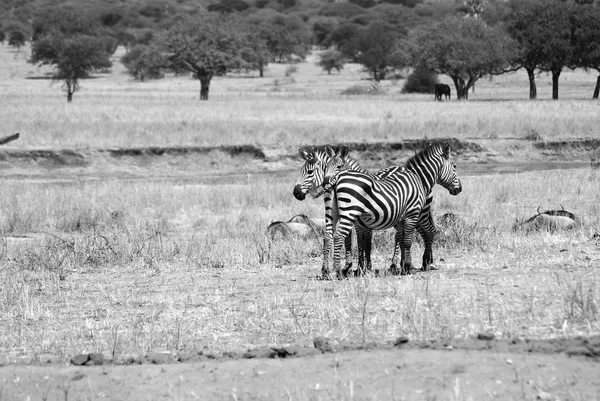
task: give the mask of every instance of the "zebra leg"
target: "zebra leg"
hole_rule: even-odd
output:
[[[326,222],[325,231],[323,237],[323,259],[322,270],[321,275],[322,273],[322,278],[327,278],[329,275],[329,261],[331,249],[331,245],[333,233],[330,225],[329,229]]]
[[[363,270],[361,271],[361,275],[364,275],[366,271],[371,271],[372,267],[371,260],[372,238],[372,230],[368,228],[364,228],[363,237],[363,244],[364,262],[365,264]]]
[[[392,262],[389,270],[391,275],[397,275],[402,272],[398,269],[398,254],[400,250],[403,237],[403,227],[396,227],[396,231],[394,239],[394,249],[392,258]]]
[[[365,241],[366,228],[362,226],[357,224],[355,228],[357,238],[358,258],[358,268],[354,275],[360,275],[364,274],[365,264],[365,249],[364,245]]]
[[[323,253],[322,278],[329,278],[330,271],[329,268],[329,264],[331,251],[331,247],[334,231],[334,226],[337,222],[337,211],[333,209],[334,204],[332,194],[327,192],[324,198],[325,208],[325,231],[323,237]]]
[[[345,255],[345,261],[346,259],[344,270],[343,268],[344,274],[345,275],[349,274],[347,273],[351,271],[352,271],[353,262],[352,247],[352,232],[349,232],[344,239]]]
[[[421,212],[418,224],[417,229],[422,238],[423,238],[425,250],[424,251],[421,271],[427,271],[434,262],[432,248],[432,246],[435,234],[435,226],[432,214],[431,204],[434,196],[430,193],[427,198],[425,205]]]
[[[347,278],[347,270],[343,269],[341,265],[342,252],[342,248],[347,237],[351,236],[351,230],[352,226],[349,227],[340,225],[337,226],[333,239],[334,246],[333,251],[333,265],[336,275],[338,279]]]
[[[406,218],[404,225],[401,243],[401,269],[400,274],[402,275],[411,274],[412,270],[414,270],[412,264],[411,248],[414,237],[414,235],[418,221],[418,216],[415,218]]]

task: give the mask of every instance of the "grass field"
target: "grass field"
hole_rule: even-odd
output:
[[[270,241],[264,233],[268,223],[302,213],[319,217],[323,204],[312,199],[300,203],[291,196],[295,175],[279,181],[250,174],[232,184],[205,185],[152,179],[142,182],[128,182],[117,179],[59,184],[29,180],[25,168],[20,179],[3,179],[0,195],[0,230],[4,233],[0,263],[0,362],[32,357],[67,359],[77,353],[98,351],[115,358],[149,352],[195,350],[223,351],[282,344],[308,345],[319,334],[338,342],[389,341],[403,334],[413,339],[468,337],[491,330],[500,338],[526,337],[531,338],[600,334],[600,249],[592,234],[599,232],[600,172],[589,169],[463,177],[464,192],[455,198],[436,188],[436,216],[449,210],[463,217],[459,226],[441,235],[434,250],[439,271],[407,277],[369,277],[337,282],[323,282],[313,279],[320,272],[320,241],[316,238]],[[339,92],[355,85],[368,86],[355,66],[349,66],[339,75],[326,76],[312,62],[299,65],[296,75],[285,77],[285,66],[272,65],[264,79],[243,75],[214,79],[209,102],[198,102],[198,83],[185,77],[145,83],[132,82],[116,64],[111,74],[83,82],[71,105],[67,104],[58,84],[36,78],[45,72],[23,62],[27,55],[0,46],[0,85],[4,101],[0,113],[4,134],[21,131],[22,137],[8,146],[15,148],[87,148],[174,145],[256,144],[267,147],[293,148],[297,145],[444,137],[497,139],[532,137],[547,139],[599,137],[598,102],[589,101],[595,77],[582,72],[565,73],[561,83],[561,101],[550,101],[550,77],[539,77],[540,102],[527,102],[526,75],[521,73],[480,81],[469,102],[433,102],[432,95],[401,95],[402,81],[382,83],[383,94],[342,97]],[[583,224],[571,232],[512,232],[514,218],[529,217],[540,204],[544,210],[562,204],[582,218]],[[374,263],[382,269],[388,265],[392,232],[376,234]],[[416,243],[413,258],[420,260],[420,246]]]
[[[0,113],[5,133],[22,132],[24,137],[13,146],[28,148],[90,148],[105,147],[249,144],[275,147],[328,142],[394,141],[411,138],[434,138],[439,137],[478,138],[537,137],[543,139],[597,137],[600,133],[598,121],[599,103],[590,100],[596,76],[581,71],[565,72],[561,76],[560,101],[551,101],[551,79],[544,73],[538,79],[539,102],[528,102],[527,75],[523,72],[478,81],[470,102],[433,102],[433,95],[407,95],[401,93],[403,80],[383,82],[378,95],[339,95],[342,91],[356,86],[367,87],[371,84],[360,71],[360,66],[350,64],[339,74],[328,75],[315,66],[316,56],[309,57],[308,62],[297,66],[297,73],[285,77],[286,65],[270,65],[264,78],[258,78],[255,73],[218,77],[213,80],[209,102],[198,102],[199,83],[186,76],[142,83],[131,81],[115,56],[111,75],[101,74],[95,79],[84,80],[72,104],[68,105],[60,84],[44,78],[49,70],[26,63],[28,48],[17,54],[9,47],[0,47],[0,89],[5,100]],[[448,77],[440,77],[441,81],[451,84]]]

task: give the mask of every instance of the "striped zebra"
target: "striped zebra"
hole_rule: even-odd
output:
[[[339,278],[347,275],[347,269],[341,270],[340,255],[342,241],[348,236],[353,226],[379,230],[396,227],[394,253],[390,269],[392,273],[408,274],[412,267],[410,250],[415,230],[425,203],[426,198],[436,183],[441,184],[453,195],[460,193],[462,186],[456,174],[455,165],[450,156],[450,147],[447,143],[433,145],[408,160],[406,169],[400,168],[392,169],[391,173],[379,179],[367,174],[341,169],[342,164],[334,160],[340,156],[334,154],[331,164],[341,171],[332,175],[331,171],[327,174],[313,172],[312,189],[326,183],[325,189],[333,186],[333,208],[336,202],[339,216],[334,238],[334,268]],[[397,253],[401,250],[401,264],[398,270]],[[327,171],[329,164],[320,163],[318,167]],[[424,261],[432,258],[430,249],[424,256]],[[307,187],[307,182],[300,186]]]
[[[295,197],[300,200],[304,199],[307,192],[310,192],[312,196],[317,197],[324,193],[325,215],[325,227],[323,241],[323,264],[322,271],[326,273],[329,271],[329,264],[331,249],[331,242],[333,238],[333,227],[337,219],[337,206],[333,207],[334,198],[332,193],[323,189],[312,188],[312,182],[302,190],[301,183],[309,183],[313,180],[318,182],[318,178],[313,179],[312,173],[318,171],[317,166],[321,163],[329,163],[335,154],[331,147],[326,146],[317,148],[299,149],[299,154],[306,161],[301,170],[301,176],[297,182],[294,192]],[[418,222],[417,229],[424,241],[426,250],[423,259],[422,269],[426,269],[433,264],[432,245],[435,232],[435,227],[431,207],[434,195],[430,192],[427,197]],[[358,225],[355,228],[357,236],[358,258],[358,268],[354,274],[363,274],[372,267],[371,256],[372,232],[369,228]],[[374,173],[370,173],[356,160],[349,155],[349,148],[345,145],[340,148],[338,155],[343,163],[343,169],[369,174],[374,178],[384,178],[400,166],[396,166],[380,170]],[[352,270],[351,235],[345,238],[346,262],[345,270]]]

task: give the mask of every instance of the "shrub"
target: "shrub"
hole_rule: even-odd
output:
[[[333,69],[336,69],[339,73],[344,66],[344,55],[340,51],[334,50],[329,50],[331,51],[326,51],[321,54],[319,62],[317,64],[325,70],[329,75]]]
[[[372,82],[369,86],[361,85],[355,85],[350,87],[346,89],[341,92],[342,95],[374,95],[381,94],[385,92],[380,86],[377,82]]]
[[[435,85],[438,83],[437,74],[432,71],[422,68],[417,68],[409,75],[405,83],[402,91],[405,93],[434,93]]]

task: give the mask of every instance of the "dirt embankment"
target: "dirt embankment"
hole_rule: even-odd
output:
[[[58,180],[71,178],[75,175],[80,179],[101,179],[105,178],[128,179],[205,177],[231,175],[241,172],[245,174],[296,170],[301,162],[296,147],[261,147],[253,145],[227,146],[140,147],[134,148],[82,149],[22,149],[0,148],[0,170],[5,178],[17,178],[24,175],[33,178]],[[553,142],[541,142],[518,140],[461,140],[454,138],[438,138],[433,142],[444,141],[451,143],[457,163],[468,172],[469,166],[495,164],[504,165],[524,165],[533,161],[541,163],[548,162],[558,163],[565,162],[598,165],[600,141],[596,139]],[[404,163],[406,159],[425,147],[431,141],[425,139],[396,142],[347,143],[353,156],[369,169],[378,169],[384,166]],[[477,168],[473,168],[473,173],[478,174]]]

